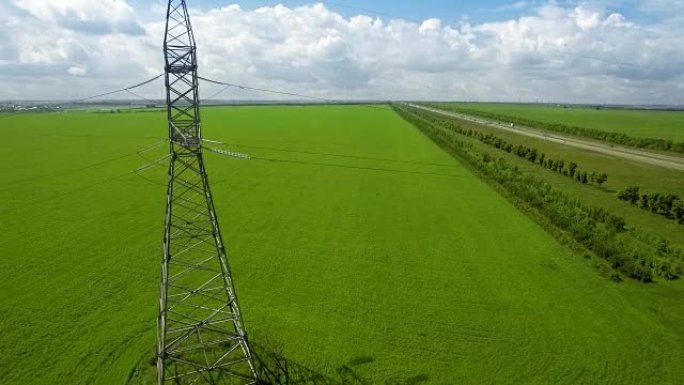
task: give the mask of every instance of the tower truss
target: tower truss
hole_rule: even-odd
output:
[[[196,45],[185,0],[169,0],[164,45],[170,155],[159,308],[157,324],[157,364],[158,384],[257,384],[257,378],[232,279],[203,160],[197,66]]]

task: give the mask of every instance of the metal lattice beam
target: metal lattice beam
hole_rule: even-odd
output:
[[[170,144],[170,163],[168,175],[167,201],[158,321],[157,354],[158,384],[257,384],[257,378],[246,333],[242,325],[242,319],[202,157],[200,109],[198,91],[196,45],[187,10],[185,0],[169,0],[164,44],[168,123]]]

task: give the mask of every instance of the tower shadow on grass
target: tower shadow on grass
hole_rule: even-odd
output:
[[[334,375],[325,375],[317,372],[261,345],[251,342],[254,363],[258,372],[261,385],[418,385],[425,382],[430,378],[425,373],[407,378],[397,377],[378,382],[365,378],[357,371],[359,366],[370,364],[374,362],[374,358],[369,356],[360,356],[337,368]]]
[[[348,370],[338,371],[339,378],[334,378],[317,372],[305,366],[288,359],[281,354],[274,352],[263,346],[251,343],[254,364],[258,373],[261,385],[353,385],[365,385],[368,383],[353,373],[347,373]],[[347,377],[353,378],[351,382]]]
[[[259,385],[420,385],[428,381],[429,375],[421,374],[406,378],[402,377],[395,377],[383,380],[370,380],[362,376],[358,371],[360,367],[371,364],[375,361],[373,357],[367,356],[360,356],[337,368],[333,374],[323,374],[285,357],[282,353],[277,352],[270,348],[251,341],[250,343],[254,365],[259,377]],[[152,351],[140,359],[137,365],[130,373],[126,385],[151,385],[156,383],[155,353]]]

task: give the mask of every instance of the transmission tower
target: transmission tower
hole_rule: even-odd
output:
[[[197,67],[196,46],[185,0],[169,0],[164,48],[170,152],[165,228],[161,274],[161,287],[157,328],[157,364],[158,384],[257,384],[257,377],[232,280],[203,161]]]

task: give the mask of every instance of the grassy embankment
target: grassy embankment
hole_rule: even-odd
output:
[[[573,195],[579,196],[587,203],[599,206],[622,216],[632,225],[648,229],[664,236],[680,247],[684,247],[684,233],[682,226],[671,219],[642,210],[637,207],[617,199],[617,192],[629,186],[639,186],[642,193],[669,193],[684,197],[684,172],[647,164],[634,160],[583,150],[544,140],[530,137],[459,119],[451,118],[440,115],[439,118],[456,122],[459,126],[495,136],[515,145],[521,144],[538,150],[539,155],[544,154],[547,159],[564,160],[566,167],[571,162],[576,162],[581,170],[608,174],[608,181],[600,188],[594,185],[583,185],[574,180],[508,153],[491,147],[474,138],[463,138],[482,150],[502,157],[516,165],[526,172],[531,172],[555,186]]]
[[[684,111],[635,110],[625,109],[599,109],[584,107],[569,107],[545,105],[469,103],[430,103],[432,106],[448,110],[465,113],[507,122],[514,122],[523,126],[559,132],[564,134],[633,147],[679,153],[684,152]]]

